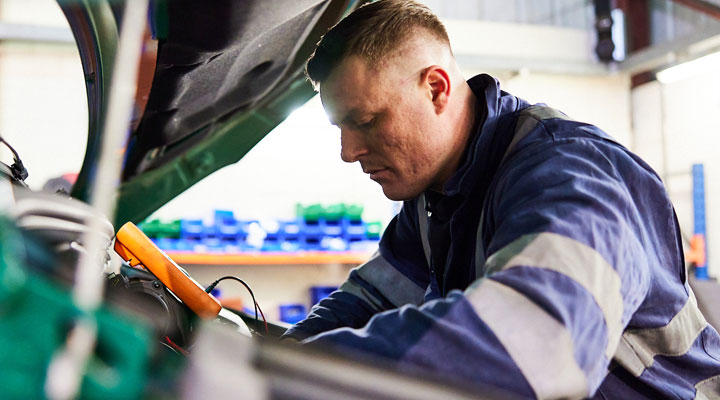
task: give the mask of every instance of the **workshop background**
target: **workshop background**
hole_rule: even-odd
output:
[[[613,24],[606,33],[597,22],[594,2],[587,0],[425,0],[426,4],[441,16],[449,32],[453,49],[466,77],[485,71],[499,78],[504,89],[531,102],[545,102],[575,119],[596,124],[643,158],[661,175],[673,200],[684,234],[687,254],[692,254],[691,240],[701,222],[706,237],[708,275],[720,276],[720,212],[713,207],[720,202],[720,121],[720,52],[720,1],[622,0],[608,1]],[[236,164],[220,170],[158,210],[148,221],[200,220],[211,225],[219,210],[232,212],[236,220],[258,220],[263,227],[303,217],[296,205],[362,205],[362,220],[386,225],[400,206],[384,198],[378,185],[366,178],[358,166],[341,162],[339,131],[329,124],[317,96],[290,116]],[[72,35],[57,4],[51,0],[0,0],[0,134],[17,149],[30,173],[27,181],[32,189],[40,189],[53,178],[71,179],[81,166],[87,138],[87,104],[83,73]],[[342,283],[351,268],[372,252],[372,245],[353,252],[337,251],[311,258],[289,254],[284,258],[228,258],[226,254],[214,254],[183,264],[200,283],[207,284],[222,274],[238,275],[250,283],[269,318],[292,320],[326,289]],[[228,287],[221,295],[249,303],[241,288]],[[598,37],[613,41],[614,50],[599,45]],[[2,160],[9,160],[12,154],[2,149]],[[295,316],[281,315],[287,309],[296,310]],[[704,185],[699,185],[700,170],[704,175]],[[679,66],[663,73],[663,68]]]

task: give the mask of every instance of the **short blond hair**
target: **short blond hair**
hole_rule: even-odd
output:
[[[328,31],[321,39],[306,65],[306,75],[317,91],[320,84],[342,60],[349,56],[355,55],[360,57],[370,65],[375,65],[405,42],[413,33],[422,30],[449,46],[449,39],[445,28],[436,15],[426,6],[410,0],[380,0],[362,6],[342,20]]]

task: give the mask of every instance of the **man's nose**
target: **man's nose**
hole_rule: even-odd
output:
[[[341,129],[341,157],[343,161],[350,163],[358,161],[359,157],[367,153],[368,152],[367,147],[360,133],[350,129]]]

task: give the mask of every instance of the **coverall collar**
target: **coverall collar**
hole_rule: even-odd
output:
[[[443,194],[447,196],[454,196],[458,194],[468,195],[482,175],[489,173],[493,174],[502,157],[502,149],[506,148],[511,138],[509,134],[504,135],[515,121],[513,113],[530,105],[527,102],[501,90],[499,82],[493,76],[482,74],[469,79],[468,83],[472,91],[478,99],[476,112],[477,118],[460,166],[443,187]]]

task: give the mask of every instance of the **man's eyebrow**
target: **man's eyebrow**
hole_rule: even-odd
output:
[[[344,113],[344,117],[338,121],[337,121],[331,116],[329,116],[329,120],[331,124],[337,126],[340,124],[344,123],[362,113],[361,112],[358,108],[353,108]]]

